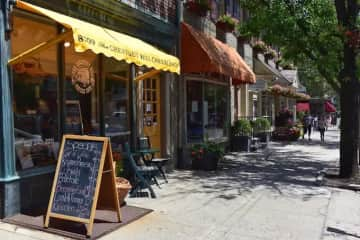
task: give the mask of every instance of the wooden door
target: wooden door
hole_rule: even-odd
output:
[[[152,148],[156,148],[161,150],[161,122],[160,99],[160,76],[158,75],[153,77],[143,80],[142,100],[143,114],[143,128],[144,136],[148,136],[150,140],[151,146]],[[158,158],[160,154],[157,154]]]

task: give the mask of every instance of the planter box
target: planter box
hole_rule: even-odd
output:
[[[235,26],[226,22],[222,22],[218,21],[216,24],[216,27],[224,31],[225,32],[233,32],[235,28]]]
[[[270,140],[270,132],[258,132],[260,133],[256,133],[255,136],[255,137],[259,138],[259,141],[263,143],[268,143]]]
[[[201,159],[193,159],[192,162],[192,168],[195,170],[204,170],[209,171],[216,170],[218,165],[219,160],[219,156],[217,154],[211,153],[205,153]]]
[[[231,139],[231,147],[232,151],[244,151],[249,152],[250,150],[251,141],[251,137],[247,136],[233,136]]]

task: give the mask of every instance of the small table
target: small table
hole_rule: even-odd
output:
[[[158,169],[164,179],[167,184],[168,182],[168,181],[164,171],[163,168],[167,162],[168,162],[169,158],[156,158],[154,157],[155,153],[161,152],[160,151],[160,150],[155,148],[152,148],[148,149],[141,149],[136,152],[140,153],[143,159],[145,164],[149,165],[150,164],[157,166]],[[151,158],[147,160],[145,156],[146,154],[150,154],[151,156]]]

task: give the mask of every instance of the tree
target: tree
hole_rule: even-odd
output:
[[[333,90],[331,86],[327,83],[326,79],[317,71],[316,67],[314,67],[311,61],[306,61],[306,59],[304,59],[302,63],[298,63],[297,66],[298,73],[301,84],[305,86],[307,90],[307,94],[308,94],[313,97],[325,98],[327,97],[334,96],[338,99],[338,95],[337,92]]]
[[[249,34],[262,38],[266,43],[281,47],[283,58],[293,61],[297,65],[307,65],[311,71],[317,72],[340,96],[341,108],[341,117],[340,164],[340,177],[356,177],[359,172],[359,136],[360,104],[359,59],[358,55],[359,49],[359,1],[353,0],[240,0],[243,7],[249,10],[251,17],[248,21],[242,24],[239,29],[242,34]]]

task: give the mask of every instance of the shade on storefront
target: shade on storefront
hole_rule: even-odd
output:
[[[97,54],[101,53],[108,57],[112,57],[120,61],[123,60],[129,63],[133,63],[139,66],[145,66],[149,68],[153,68],[157,70],[173,72],[179,74],[180,70],[180,64],[178,58],[165,53],[150,45],[136,38],[120,33],[92,24],[49,10],[18,0],[17,3],[17,7],[29,11],[46,16],[58,22],[67,28],[71,29],[74,40],[76,52],[83,52],[87,50],[90,50]],[[56,39],[50,40],[46,43],[44,45],[58,42],[64,39],[67,33],[66,33]],[[15,63],[17,59],[16,57],[8,62],[11,64]],[[23,56],[17,56],[21,58]]]
[[[249,83],[255,83],[256,79],[254,73],[237,52],[235,49],[227,45],[216,39],[198,31],[186,23],[182,23],[181,60],[181,68],[182,73],[216,73],[232,77],[233,79],[232,83],[235,85]]]

